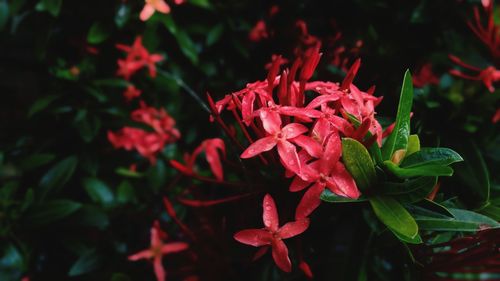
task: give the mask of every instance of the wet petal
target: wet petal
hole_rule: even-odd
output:
[[[263,152],[271,150],[276,144],[277,140],[272,136],[268,136],[258,140],[250,145],[241,155],[240,157],[243,158],[250,158],[255,156]]]
[[[323,151],[321,145],[310,137],[308,137],[304,135],[299,135],[298,137],[291,139],[291,141],[307,151],[308,154],[316,158],[320,158],[322,155]]]
[[[309,129],[305,126],[301,124],[297,123],[292,123],[287,125],[281,130],[283,137],[283,138],[288,139],[294,138],[298,136],[307,132],[308,130]]]
[[[295,216],[297,220],[302,219],[307,217],[321,204],[320,195],[325,190],[325,185],[320,183],[316,183],[306,191],[300,202],[297,207]]]
[[[264,225],[272,231],[274,232],[278,230],[279,224],[279,218],[277,210],[276,205],[273,198],[268,194],[266,194],[263,201],[263,219]]]
[[[278,233],[281,239],[285,239],[293,237],[298,235],[304,232],[309,226],[309,219],[305,218],[301,218],[296,221],[287,223],[282,227],[279,229]]]
[[[292,171],[297,174],[300,174],[301,170],[301,166],[296,149],[294,145],[287,141],[282,140],[278,142],[277,146],[278,150],[278,153],[282,162],[285,167],[286,168]]]
[[[290,272],[291,270],[291,262],[288,256],[288,251],[287,247],[283,241],[281,240],[274,240],[272,246],[272,255],[275,262],[278,267],[282,270],[286,272]]]
[[[270,245],[272,240],[272,234],[269,232],[265,230],[261,229],[248,229],[240,231],[234,235],[234,239],[241,243],[252,246],[257,247],[266,245]]]
[[[276,112],[267,108],[263,108],[259,110],[259,115],[262,122],[264,128],[266,132],[273,135],[279,132],[281,129],[282,122],[279,113]]]
[[[356,199],[361,195],[354,180],[345,168],[341,162],[337,162],[334,170],[332,174],[332,179],[335,183],[342,194],[349,198]]]
[[[161,249],[162,253],[167,254],[179,252],[185,250],[189,247],[189,244],[188,244],[184,242],[171,242],[163,245]]]

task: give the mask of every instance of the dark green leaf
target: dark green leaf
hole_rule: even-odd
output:
[[[399,202],[394,199],[390,197],[384,196],[374,196],[369,199],[371,205],[377,217],[389,228],[400,235],[411,239],[415,238],[418,234],[418,227],[414,219],[408,212]]]
[[[400,178],[410,178],[420,176],[449,176],[453,175],[453,170],[451,167],[439,165],[431,165],[421,166],[413,168],[403,168],[399,167],[390,160],[386,160],[383,164],[391,173]]]
[[[452,150],[447,148],[421,148],[420,150],[404,158],[399,167],[406,168],[411,168],[424,166],[431,165],[441,165],[446,166],[456,162],[464,161],[459,154]]]
[[[465,199],[470,202],[475,200],[474,204],[479,207],[486,204],[489,200],[490,194],[490,186],[489,173],[485,162],[476,144],[472,142],[467,142],[460,151],[465,161],[454,166],[456,167],[457,175],[461,181],[467,188],[466,192],[467,196]]]
[[[142,173],[139,173],[135,171],[130,170],[129,168],[119,167],[114,171],[117,173],[117,174],[125,177],[138,178],[140,178],[144,176]]]
[[[81,208],[82,205],[80,203],[69,200],[54,200],[43,203],[36,206],[28,210],[26,215],[24,216],[24,220],[27,227],[33,227],[42,225],[62,219],[72,214]]]
[[[419,201],[426,197],[433,189],[437,182],[437,177],[416,177],[418,178],[408,179],[401,183],[389,182],[383,182],[380,186],[379,184],[381,194],[389,195],[395,198],[402,203],[411,203]]]
[[[4,30],[3,29],[7,23],[9,18],[9,5],[7,1],[8,0],[0,0],[0,30]]]
[[[375,168],[370,155],[364,145],[354,139],[348,138],[342,138],[342,158],[345,166],[349,172],[355,180],[357,185],[362,192],[368,189],[373,186],[377,179]]]
[[[90,29],[87,36],[87,41],[91,44],[98,44],[104,41],[108,38],[111,33],[111,28],[108,26],[101,22],[95,22],[90,28]]]
[[[88,194],[94,202],[98,203],[104,206],[112,204],[114,200],[114,196],[110,188],[103,182],[95,178],[87,178],[83,180],[83,185]]]
[[[321,195],[321,200],[332,203],[344,203],[363,202],[368,200],[362,196],[361,197],[357,199],[353,199],[345,197],[339,196],[331,192],[330,190],[326,189],[325,189]]]
[[[54,190],[56,191],[68,182],[72,176],[77,166],[78,160],[75,156],[71,156],[66,158],[59,162],[55,165],[44,175],[40,181],[39,185],[40,191],[40,198],[43,199],[47,193]]]
[[[35,9],[38,11],[45,11],[49,12],[52,16],[56,17],[59,15],[61,8],[62,4],[62,0],[42,0],[36,5]]]
[[[68,274],[70,276],[78,276],[95,270],[101,266],[103,260],[101,256],[97,252],[95,249],[89,249],[79,257],[77,261],[72,265]]]
[[[423,241],[420,235],[418,234],[414,237],[412,238],[402,235],[395,231],[390,228],[388,229],[401,241],[411,244],[419,244],[423,243]]]
[[[407,149],[408,139],[410,132],[410,116],[413,100],[413,87],[412,78],[408,69],[404,76],[400,97],[397,114],[394,130],[385,142],[382,148],[382,156],[384,160],[391,160],[394,153],[405,153]]]
[[[221,37],[224,30],[224,25],[222,24],[217,24],[217,25],[213,27],[207,35],[206,40],[206,45],[209,46],[210,46],[217,42]]]
[[[117,199],[118,203],[124,204],[132,202],[136,202],[136,198],[134,189],[132,185],[127,181],[123,181],[118,187],[117,194]]]
[[[56,100],[59,96],[52,95],[48,95],[46,96],[35,101],[36,102],[32,105],[28,111],[27,117],[29,118],[33,116],[35,114],[43,110],[49,106],[52,102]]]
[[[449,208],[449,211],[455,218],[449,218],[441,215],[429,214],[423,216],[421,215],[416,215],[415,218],[420,228],[424,230],[443,231],[475,231],[485,227],[493,227],[497,228],[500,227],[499,223],[492,219],[483,215],[471,211]]]
[[[204,8],[208,9],[211,8],[211,5],[209,0],[190,0],[189,2],[190,4],[198,6]]]
[[[113,274],[110,281],[132,281],[132,279],[130,279],[130,277],[123,273],[113,273]]]
[[[500,221],[500,207],[490,204],[488,204],[488,205],[480,209],[478,212],[491,218],[497,221]]]
[[[109,226],[109,219],[107,215],[104,210],[100,207],[87,205],[83,205],[72,217],[71,223],[77,225],[82,226],[80,225],[95,227],[102,230]]]
[[[19,162],[19,166],[22,170],[27,171],[31,170],[38,167],[42,166],[54,160],[55,156],[54,154],[44,153],[36,153],[38,154],[33,154],[23,159]]]

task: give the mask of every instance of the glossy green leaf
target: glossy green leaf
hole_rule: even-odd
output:
[[[69,200],[62,199],[58,200],[54,200],[50,201],[40,204],[28,210],[26,214],[23,219],[27,227],[33,227],[42,225],[47,224],[64,218],[74,213],[81,208],[82,205],[80,203]]]
[[[386,160],[383,164],[391,173],[400,178],[410,178],[420,176],[449,176],[453,175],[453,170],[451,167],[439,165],[431,165],[433,164],[428,165],[411,168],[403,168],[399,167],[390,160]]]
[[[419,201],[426,197],[433,189],[437,182],[437,177],[416,177],[418,178],[406,179],[403,183],[388,182],[384,182],[379,185],[381,195],[382,194],[389,195],[395,198],[402,203],[411,203]]]
[[[110,188],[103,182],[95,178],[87,178],[83,180],[83,185],[88,194],[93,201],[102,205],[108,205],[114,203],[114,195]]]
[[[479,207],[485,205],[489,201],[490,195],[490,182],[488,169],[481,153],[476,144],[472,142],[466,142],[459,151],[463,156],[464,162],[455,165],[455,170],[456,168],[458,178],[460,178],[461,182],[466,188],[466,196],[464,199],[474,204]]]
[[[72,176],[75,170],[78,163],[78,159],[74,156],[69,156],[71,157],[66,158],[59,162],[50,169],[41,179],[39,185],[39,190],[40,198],[44,198],[47,193],[53,191],[55,192],[68,182]]]
[[[61,10],[63,0],[41,0],[39,1],[35,8],[38,11],[45,11],[49,12],[52,16],[57,17],[59,14]]]
[[[415,215],[415,218],[419,226],[422,230],[445,231],[476,231],[482,228],[487,227],[493,227],[497,228],[500,227],[500,224],[494,220],[488,217],[471,211],[451,208],[447,209],[451,212],[454,217],[455,218],[451,218],[440,215],[435,215],[433,216],[429,215],[425,216],[419,215]]]
[[[325,189],[321,195],[320,197],[322,201],[333,203],[346,203],[363,202],[368,200],[365,197],[361,196],[361,197],[357,199],[353,199],[345,197],[339,196],[327,189]]]
[[[478,212],[491,218],[497,221],[500,221],[500,207],[490,204],[487,205],[479,210],[478,211]]]
[[[382,148],[382,156],[384,160],[391,160],[395,152],[400,151],[406,151],[408,144],[408,139],[410,132],[410,115],[412,107],[413,99],[413,87],[412,78],[409,70],[407,70],[404,76],[403,83],[401,91],[396,120],[394,129],[390,136],[386,140]]]
[[[441,165],[446,166],[456,162],[464,161],[459,154],[452,150],[447,148],[421,148],[420,150],[404,158],[400,165],[401,168],[411,168],[424,166],[431,165]]]
[[[349,172],[355,180],[358,187],[362,192],[373,186],[377,179],[375,168],[369,153],[363,144],[354,139],[348,138],[342,138],[342,158],[345,166]]]
[[[28,111],[27,117],[29,118],[36,114],[36,113],[40,112],[45,109],[54,101],[58,98],[59,98],[59,96],[53,95],[48,95],[36,100],[33,104]]]
[[[420,150],[420,141],[418,135],[410,135],[408,139],[408,147],[405,157],[407,157],[412,154]]]
[[[111,33],[111,28],[103,23],[101,22],[95,22],[90,28],[87,37],[87,41],[91,44],[97,44],[101,43],[107,39]]]
[[[418,234],[414,237],[413,238],[405,236],[404,236],[393,230],[389,228],[389,229],[400,241],[411,244],[419,244],[423,243],[423,241],[420,235]]]
[[[410,214],[399,202],[394,199],[390,197],[384,196],[374,196],[369,199],[371,205],[377,217],[389,228],[400,235],[411,239],[415,238],[418,234],[418,227],[414,219]]]
[[[81,255],[78,259],[72,266],[69,271],[68,275],[72,277],[81,275],[95,270],[100,267],[104,259],[99,255],[95,249],[89,249]]]

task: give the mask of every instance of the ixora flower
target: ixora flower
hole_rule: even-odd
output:
[[[145,0],[145,5],[142,10],[140,14],[140,18],[142,21],[146,21],[156,12],[166,14],[170,13],[171,9],[169,5],[164,1],[166,0]],[[179,5],[185,2],[185,0],[175,0],[174,3],[178,5]]]
[[[219,151],[225,157],[226,150],[225,145],[222,139],[218,138],[214,138],[205,140],[195,149],[191,155],[187,154],[184,155],[185,164],[182,164],[177,161],[173,160],[170,161],[171,165],[176,169],[182,173],[186,175],[196,175],[196,172],[194,170],[195,162],[199,154],[203,153],[204,151],[206,159],[209,164],[211,170],[215,177],[219,181],[223,181],[223,169],[219,154]]]
[[[138,36],[134,41],[133,45],[129,46],[122,44],[117,44],[116,48],[123,51],[128,54],[125,59],[119,59],[118,64],[119,68],[117,72],[117,76],[123,76],[125,80],[129,80],[131,76],[144,67],[148,68],[150,76],[154,78],[156,75],[156,64],[164,59],[163,55],[157,54],[150,54],[148,50],[142,45],[142,37]]]
[[[136,98],[137,98],[141,95],[142,91],[138,89],[133,85],[129,85],[123,94],[124,97],[127,102],[129,102]]]
[[[465,74],[458,70],[451,70],[450,72],[451,74],[464,79],[471,80],[482,81],[485,86],[487,87],[490,92],[494,92],[495,89],[492,83],[500,81],[500,70],[499,70],[492,66],[487,67],[483,69],[473,66],[464,62],[456,56],[450,55],[449,58],[455,63],[460,66],[473,72],[477,72],[477,75],[469,75]]]
[[[266,194],[263,201],[263,216],[264,228],[260,229],[248,229],[240,231],[234,235],[234,239],[241,243],[255,247],[270,246],[272,250],[272,256],[277,266],[282,270],[286,272],[291,272],[291,262],[288,255],[288,249],[283,240],[296,236],[304,232],[309,226],[309,221],[307,218],[287,223],[281,227],[279,227],[279,217],[275,203],[272,197],[268,194]]]
[[[164,243],[161,238],[166,238],[166,234],[160,229],[158,221],[156,221],[151,229],[151,241],[150,248],[129,256],[128,259],[132,261],[136,261],[142,259],[153,259],[154,272],[158,281],[164,281],[166,277],[166,272],[163,266],[162,261],[163,256],[166,255],[179,252],[188,249],[189,245],[184,242],[174,242]]]
[[[135,149],[139,153],[146,158],[152,163],[155,163],[157,154],[163,149],[165,145],[177,141],[180,137],[180,133],[175,127],[175,120],[163,109],[159,110],[153,107],[149,107],[145,103],[141,101],[140,107],[131,113],[132,120],[148,125],[155,131],[151,132],[142,129],[131,127],[125,127],[117,132],[108,131],[108,139],[116,149],[123,148],[127,150]]]

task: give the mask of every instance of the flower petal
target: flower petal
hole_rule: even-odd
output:
[[[166,277],[166,273],[163,267],[162,261],[161,257],[157,257],[159,258],[155,258],[153,263],[154,265],[154,269],[157,280],[158,281],[164,281]]]
[[[264,128],[266,132],[273,135],[279,132],[281,129],[282,122],[279,113],[268,108],[263,108],[259,110],[259,115],[262,122]]]
[[[284,140],[280,140],[282,141],[278,141],[277,147],[278,149],[278,153],[283,164],[285,168],[292,171],[297,174],[301,174],[301,165],[295,146],[289,142]]]
[[[163,254],[167,254],[179,252],[185,250],[189,247],[189,244],[188,244],[184,242],[169,242],[171,243],[167,243],[162,246],[161,251]]]
[[[282,135],[283,133],[283,138],[288,139],[294,138],[298,136],[307,132],[308,130],[309,129],[305,126],[301,124],[297,123],[292,123],[285,126],[281,129]]]
[[[140,14],[140,18],[142,21],[146,21],[154,14],[155,10],[155,9],[152,5],[148,4],[146,4],[142,10]]]
[[[238,232],[234,235],[234,239],[241,243],[252,246],[257,247],[266,245],[270,245],[272,240],[272,234],[269,232],[265,230],[261,229],[247,229]]]
[[[295,138],[291,139],[291,141],[307,151],[308,154],[314,157],[319,158],[321,157],[323,152],[322,149],[321,145],[310,137],[304,135],[300,135]]]
[[[306,119],[311,118],[318,118],[323,114],[319,111],[312,109],[304,108],[300,108],[289,106],[283,106],[279,108],[279,113],[284,115],[293,116]]]
[[[332,174],[332,179],[335,183],[340,191],[345,195],[344,196],[354,199],[356,199],[361,195],[354,180],[345,168],[341,162],[337,162],[335,166],[334,170]]]
[[[277,143],[276,139],[272,136],[268,136],[260,139],[251,144],[241,155],[240,157],[243,158],[250,158],[255,156],[263,152],[271,150],[276,144]]]
[[[325,184],[316,183],[308,189],[304,194],[302,198],[297,207],[295,216],[296,220],[305,218],[309,216],[321,203],[320,196],[322,192],[323,192],[325,188]]]
[[[340,136],[333,132],[327,140],[324,151],[323,156],[320,160],[320,164],[319,169],[321,173],[325,174],[329,174],[333,168],[335,164],[339,161],[342,151]]]
[[[303,218],[301,219],[296,220],[298,221],[290,222],[286,223],[283,227],[280,228],[278,232],[280,236],[281,239],[285,239],[293,237],[298,235],[304,232],[309,226],[309,219],[307,218]]]
[[[312,183],[303,180],[298,176],[296,176],[293,180],[289,188],[289,191],[293,192],[297,192],[302,190],[311,184]]]
[[[241,102],[241,108],[242,118],[246,125],[249,126],[252,120],[252,116],[254,109],[255,94],[254,91],[249,91],[249,92],[245,94]]]
[[[170,8],[168,4],[163,0],[157,0],[153,2],[154,8],[159,12],[167,14],[170,12]]]
[[[279,239],[277,239],[273,241],[272,246],[272,255],[275,262],[278,267],[282,270],[286,272],[291,272],[291,262],[288,256],[288,251],[287,247],[283,241]]]
[[[211,139],[205,140],[202,144],[204,148],[205,152],[206,159],[209,164],[211,170],[215,176],[219,181],[223,181],[223,170],[221,161],[217,150],[220,150],[223,155],[225,155],[225,145],[222,139],[218,138]]]
[[[279,218],[277,210],[276,205],[273,198],[268,194],[266,194],[263,201],[263,219],[264,225],[272,231],[274,232],[278,230],[279,224]]]
[[[335,94],[331,94],[321,95],[313,99],[306,107],[307,108],[311,109],[316,108],[321,105],[325,103],[333,101],[337,101],[340,97],[341,96],[336,93]]]
[[[132,261],[135,261],[141,259],[148,259],[153,257],[153,252],[149,249],[145,250],[144,250],[137,253],[129,256],[128,259]]]

